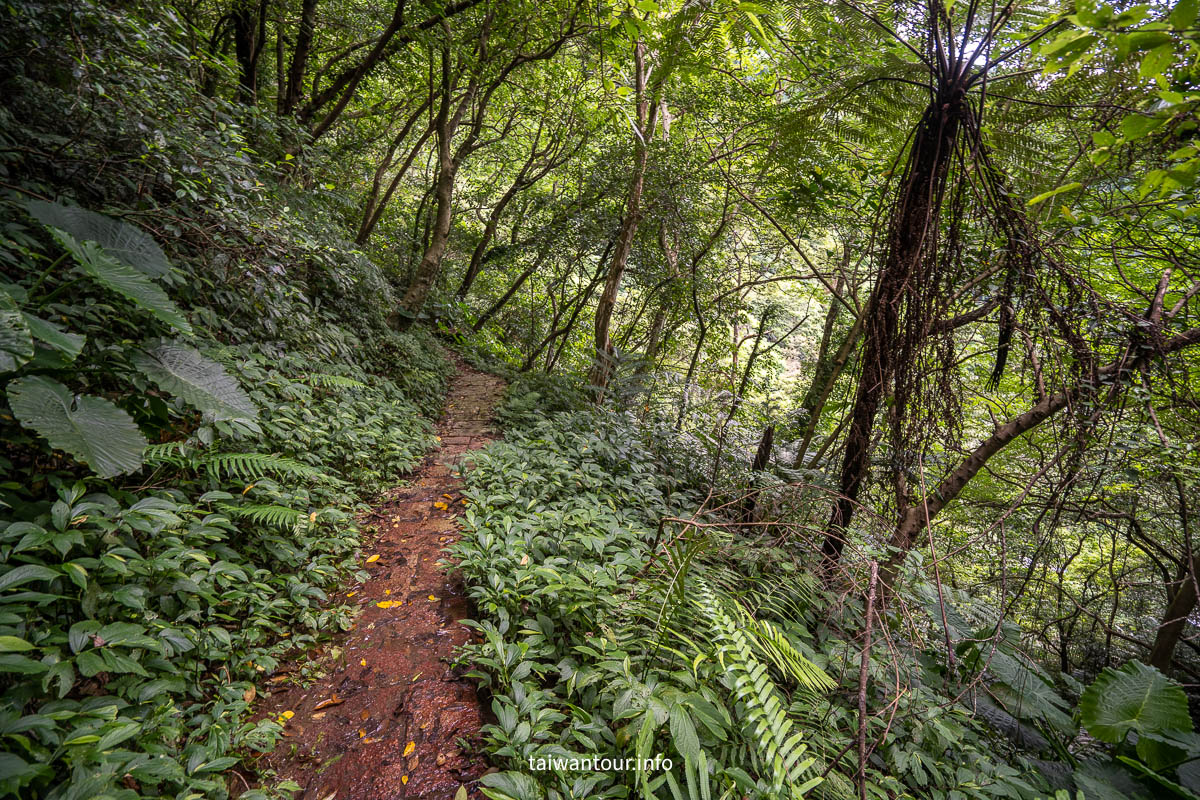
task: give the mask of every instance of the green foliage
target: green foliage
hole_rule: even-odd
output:
[[[23,425],[36,431],[47,440],[52,447],[69,453],[88,465],[103,479],[133,472],[140,468],[146,441],[129,415],[107,400],[97,397],[74,397],[66,386],[43,376],[33,376],[11,381],[6,387],[10,409]]]
[[[336,198],[289,189],[274,166],[244,150],[254,119],[234,123],[225,105],[189,87],[184,28],[171,15],[143,19],[113,8],[86,4],[30,6],[0,33],[2,43],[57,40],[74,28],[91,43],[78,81],[60,81],[75,59],[43,51],[9,80],[0,120],[6,186],[22,187],[0,198],[5,233],[0,245],[0,418],[0,752],[0,795],[27,797],[227,797],[243,787],[228,775],[250,753],[269,750],[282,732],[277,721],[251,717],[255,691],[284,658],[351,624],[351,609],[331,601],[334,588],[358,577],[359,515],[368,499],[415,467],[435,441],[428,416],[440,407],[450,365],[427,332],[396,334],[383,323],[388,291],[375,264],[343,247],[328,220],[338,217]],[[282,279],[282,265],[310,264],[310,285]],[[73,196],[102,213],[68,202],[27,201],[27,197]],[[28,163],[14,163],[8,145],[17,142]],[[257,134],[266,149],[273,133],[265,126]],[[249,797],[272,795],[269,784]]]
[[[1102,741],[1112,744],[1122,743],[1130,732],[1136,732],[1139,736],[1159,734],[1169,731],[1191,731],[1192,725],[1183,691],[1157,670],[1132,660],[1118,670],[1109,668],[1102,672],[1080,697],[1079,706],[1082,723],[1091,735]]]

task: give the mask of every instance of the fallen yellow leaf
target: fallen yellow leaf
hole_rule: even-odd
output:
[[[346,594],[347,599],[348,598],[353,597],[357,594],[357,591],[352,591]]]
[[[406,785],[408,781],[408,776],[404,774],[401,778],[401,780],[403,785]]]
[[[403,752],[402,757],[406,757],[412,753],[415,748],[415,741],[410,741],[406,746]]]
[[[437,600],[436,596],[432,595],[429,595],[428,598],[431,601],[435,601]]]
[[[384,592],[385,595],[389,595],[391,594],[391,590],[389,589],[385,589]]]
[[[367,663],[365,659],[361,659],[360,661],[360,665],[362,666],[366,666]]]
[[[434,507],[438,509],[443,511],[448,510],[448,504],[444,502],[434,502]]]
[[[376,603],[378,607],[386,609],[401,605],[403,603],[396,601],[389,600],[385,601],[381,601]]]
[[[366,563],[373,563],[379,560],[380,556],[378,554],[374,554],[366,559]]]
[[[444,493],[443,493],[442,497],[448,499],[452,499],[452,495]]]

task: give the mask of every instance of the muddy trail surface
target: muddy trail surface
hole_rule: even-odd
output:
[[[483,447],[496,437],[489,420],[503,390],[503,381],[460,364],[438,430],[441,446],[429,456],[410,484],[392,492],[367,520],[377,531],[375,540],[363,549],[370,580],[344,592],[363,609],[353,629],[337,637],[325,651],[324,677],[305,688],[274,689],[264,706],[274,717],[292,712],[285,725],[285,737],[258,766],[295,781],[304,789],[295,800],[451,800],[456,797],[478,797],[477,780],[487,767],[474,746],[484,715],[473,684],[450,668],[455,649],[469,640],[469,630],[458,621],[470,615],[463,587],[455,572],[439,567],[444,548],[459,538],[455,517],[461,509],[460,481],[451,471],[467,452]]]

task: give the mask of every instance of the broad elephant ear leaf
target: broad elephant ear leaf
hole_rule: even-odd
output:
[[[1189,732],[1193,729],[1186,697],[1181,687],[1156,669],[1135,661],[1130,661],[1119,669],[1106,668],[1082,694],[1079,705],[1081,720],[1091,735],[1104,742],[1115,744],[1123,742],[1130,731],[1156,734],[1174,731]]]
[[[236,380],[226,372],[222,365],[205,356],[195,349],[178,341],[156,340],[147,344],[144,350],[133,353],[132,359],[137,367],[161,388],[220,420],[252,420],[257,417],[258,409],[242,389]]]
[[[34,351],[32,335],[15,300],[4,290],[0,288],[0,373],[14,370],[32,358]]]
[[[44,437],[52,447],[67,452],[88,465],[101,477],[108,478],[136,471],[142,464],[146,441],[130,416],[111,402],[94,396],[74,397],[69,387],[41,375],[13,380],[7,387],[8,401],[14,415],[22,425]]]
[[[56,351],[61,352],[69,363],[79,356],[86,341],[86,336],[68,332],[56,323],[23,312],[23,318],[34,338]]]
[[[81,241],[92,241],[100,245],[110,256],[152,278],[161,278],[169,272],[171,266],[164,253],[153,237],[133,225],[80,207],[41,201],[31,201],[26,205],[30,214],[44,225],[62,230]]]
[[[190,334],[193,329],[178,308],[162,289],[143,273],[114,258],[94,242],[78,240],[70,234],[60,229],[51,228],[51,233],[62,246],[69,251],[84,272],[104,286],[130,300],[162,321],[183,332]]]

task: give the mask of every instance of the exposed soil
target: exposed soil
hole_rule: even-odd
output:
[[[469,640],[470,630],[457,622],[470,614],[463,587],[455,573],[440,566],[444,549],[459,536],[454,518],[461,509],[460,482],[451,469],[466,453],[492,442],[491,414],[503,389],[503,381],[460,364],[438,429],[441,447],[428,457],[410,485],[394,490],[368,520],[378,531],[377,539],[364,550],[365,557],[379,557],[365,566],[372,576],[364,585],[346,587],[347,598],[363,608],[353,629],[337,637],[325,652],[326,676],[308,687],[274,690],[264,705],[275,716],[291,711],[282,742],[258,764],[302,785],[300,800],[452,800],[464,786],[469,797],[478,797],[477,780],[487,767],[473,745],[484,717],[474,686],[450,667],[455,649]]]

